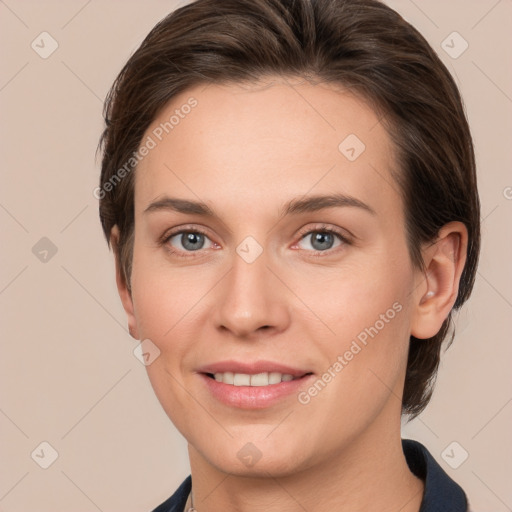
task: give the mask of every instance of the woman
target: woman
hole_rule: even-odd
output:
[[[97,191],[104,234],[114,249],[118,287],[132,336],[140,341],[152,386],[167,415],[188,441],[191,475],[157,511],[325,511],[467,511],[467,498],[420,443],[400,439],[400,416],[416,417],[428,404],[453,308],[459,308],[471,294],[479,252],[479,207],[472,142],[459,93],[450,75],[423,37],[394,11],[375,0],[199,0],[177,10],[157,24],[121,71],[106,100],[101,181]]]

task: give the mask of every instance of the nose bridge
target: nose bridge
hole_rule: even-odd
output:
[[[285,328],[289,321],[287,300],[285,294],[276,278],[268,267],[271,263],[268,253],[253,239],[248,237],[237,246],[236,251],[233,255],[232,268],[223,281],[221,289],[222,290],[217,307],[216,322],[218,327],[224,327],[237,336],[247,336],[263,327],[272,328],[279,331]]]

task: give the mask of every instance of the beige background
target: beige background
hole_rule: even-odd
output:
[[[137,343],[128,335],[124,316],[115,287],[112,261],[101,234],[94,191],[100,170],[94,154],[102,127],[102,100],[122,65],[156,22],[179,4],[172,1],[39,1],[0,0],[1,75],[0,80],[2,185],[0,191],[0,220],[3,248],[0,269],[0,298],[2,338],[0,420],[1,439],[0,510],[6,512],[149,511],[172,493],[188,472],[186,444],[169,421],[154,396],[142,364],[132,355]],[[474,295],[459,317],[459,330],[455,342],[445,355],[433,401],[421,418],[404,427],[404,436],[418,439],[428,446],[442,466],[465,488],[476,511],[512,511],[511,473],[512,445],[509,432],[512,416],[512,385],[510,377],[512,290],[510,264],[512,257],[510,222],[512,215],[511,135],[512,90],[511,55],[512,0],[389,0],[391,4],[425,35],[457,79],[462,91],[475,138],[482,209],[483,249]],[[440,44],[456,30],[470,46],[459,58],[450,57]],[[45,30],[58,42],[58,49],[45,60],[31,48],[32,41],[50,50],[49,36],[37,37]],[[454,440],[459,444],[448,448],[449,463],[460,462],[466,450],[470,456],[456,469],[451,468],[441,454]],[[59,454],[48,470],[38,466],[51,461],[51,450],[40,443],[46,440]],[[447,43],[459,50],[463,40],[450,38]],[[51,240],[58,252],[49,252],[43,236]]]

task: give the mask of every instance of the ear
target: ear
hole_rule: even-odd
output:
[[[447,224],[439,231],[437,240],[423,250],[423,260],[425,264],[425,273],[419,276],[414,293],[414,312],[411,325],[411,334],[415,337],[421,339],[431,338],[438,333],[453,307],[457,297],[460,279],[466,260],[468,238],[467,229],[463,223],[454,221]]]
[[[116,282],[119,295],[124,309],[127,315],[129,332],[134,339],[139,339],[136,319],[134,313],[134,307],[131,292],[127,284],[124,271],[122,270],[121,256],[119,248],[119,239],[120,235],[118,226],[116,225],[111,229],[110,242],[113,249],[115,260]]]

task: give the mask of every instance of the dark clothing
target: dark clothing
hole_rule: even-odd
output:
[[[419,512],[467,512],[468,506],[466,495],[459,485],[454,482],[446,473],[423,445],[416,441],[403,439],[402,444],[406,460],[412,472],[425,482],[425,491]],[[172,496],[152,512],[183,512],[191,487],[191,476],[188,476]]]

